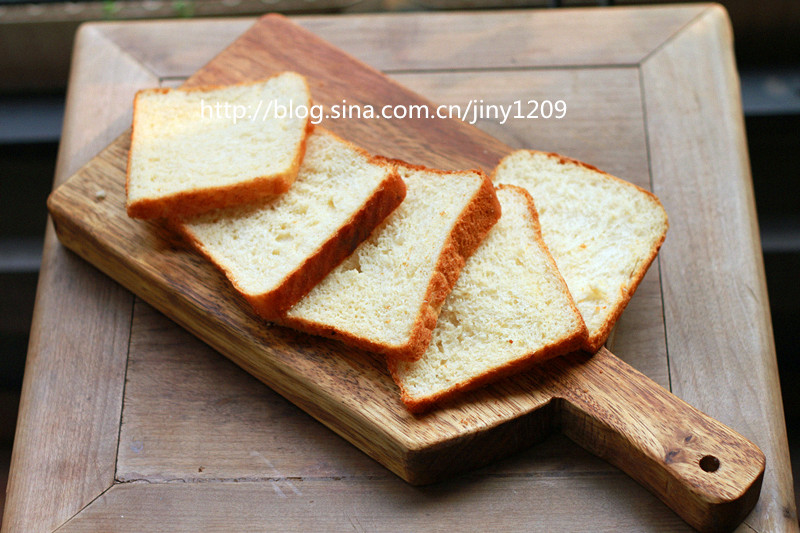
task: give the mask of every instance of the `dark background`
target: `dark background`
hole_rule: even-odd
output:
[[[766,1],[731,0],[722,2],[729,11],[734,29],[737,61],[741,77],[744,110],[777,353],[795,480],[800,479],[800,387],[800,360],[795,323],[800,315],[800,132],[800,2],[793,0]],[[38,274],[46,216],[45,200],[51,188],[60,133],[71,41],[75,27],[84,19],[68,16],[54,27],[62,3],[47,3],[49,20],[39,23],[44,40],[30,49],[31,56],[6,65],[0,63],[0,514],[1,518]],[[24,55],[28,44],[19,41],[36,36],[36,20],[20,22],[19,13],[7,9],[23,7],[24,0],[0,0],[0,50],[15,49]],[[458,0],[443,0],[438,7],[435,0],[417,4],[392,1],[355,4],[355,10],[420,9],[459,7]],[[557,8],[561,1],[530,0],[529,5],[541,8]],[[124,18],[125,9],[135,10],[138,2],[131,0],[116,11],[115,18]],[[108,18],[110,5],[104,1],[100,17],[89,14],[85,18]],[[494,7],[519,3],[487,0]],[[568,5],[598,5],[587,2],[563,2]],[[314,8],[307,1],[298,0],[305,10]],[[647,3],[619,0],[617,4]],[[602,6],[613,2],[599,1]]]

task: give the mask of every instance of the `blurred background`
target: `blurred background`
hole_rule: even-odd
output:
[[[220,16],[245,16],[279,11],[287,14],[501,8],[557,9],[563,7],[652,4],[669,1],[601,0],[590,1],[552,0],[103,0],[83,2],[0,0],[0,211],[0,514],[1,518],[39,268],[46,217],[45,200],[51,188],[61,128],[72,44],[76,27],[83,21]],[[797,494],[800,490],[800,400],[800,344],[792,338],[800,310],[800,0],[721,0],[733,23],[737,61],[741,78],[745,118],[783,396]]]

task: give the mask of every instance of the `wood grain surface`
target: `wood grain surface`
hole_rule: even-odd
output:
[[[605,350],[591,357],[579,353],[541,366],[531,372],[461,398],[425,416],[413,417],[403,409],[379,357],[265,324],[251,314],[218,273],[158,224],[133,221],[124,215],[124,177],[129,138],[124,134],[53,194],[48,203],[61,241],[410,483],[423,485],[502,457],[561,428],[570,438],[620,467],[650,489],[692,525],[704,530],[732,527],[743,519],[757,500],[764,467],[764,455],[746,439],[681,402]],[[187,86],[238,82],[261,78],[283,70],[294,70],[308,77],[314,99],[328,108],[345,100],[358,105],[433,105],[282,17],[266,16],[186,82]],[[375,153],[441,168],[492,167],[510,149],[464,122],[438,119],[374,120],[352,118],[326,122],[326,126]]]
[[[642,67],[643,89],[646,93],[647,126],[653,172],[654,192],[660,196],[670,215],[673,242],[662,253],[665,318],[669,331],[670,361],[674,365],[673,392],[695,405],[703,405],[709,414],[726,422],[732,412],[739,413],[737,429],[758,443],[769,457],[788,457],[788,452],[765,277],[747,151],[739,87],[732,47],[733,34],[725,11],[719,6],[710,9],[678,38],[669,42]],[[764,473],[768,496],[761,499],[759,519],[751,524],[754,528],[796,529],[797,514],[790,502],[791,466],[779,459]],[[677,86],[692,86],[695,94],[714,90],[715,97],[700,102],[672,89]],[[697,250],[689,258],[680,250]],[[777,409],[764,409],[766,405],[781,406]],[[709,355],[698,359],[698,352]],[[702,386],[691,386],[702,380]]]
[[[55,260],[44,261],[39,301],[35,310],[42,324],[113,323],[106,329],[129,338],[127,368],[118,372],[120,357],[107,357],[101,347],[83,342],[76,327],[34,329],[28,364],[20,423],[29,429],[18,435],[3,531],[50,531],[74,515],[61,529],[72,531],[194,531],[211,527],[284,530],[288,528],[393,531],[400,529],[448,530],[453,522],[500,530],[686,531],[686,524],[624,474],[559,435],[500,461],[445,482],[421,488],[408,485],[138,299],[127,327],[119,310],[131,314],[131,295],[99,305],[70,306],[79,286],[109,281],[62,249]],[[462,104],[472,97],[502,103],[519,98],[565,97],[572,111],[561,121],[478,122],[479,127],[509,146],[547,149],[578,157],[656,192],[666,201],[673,225],[661,255],[677,260],[654,264],[607,344],[614,353],[648,376],[753,440],[768,456],[760,502],[737,531],[798,531],[766,297],[737,312],[739,287],[751,287],[762,296],[763,277],[747,166],[745,149],[727,19],[721,9],[702,5],[662,8],[297,17],[296,22],[436,102]],[[247,29],[253,19],[100,23],[84,26],[77,44],[59,163],[58,184],[129,125],[133,91],[144,86],[179,84]],[[52,360],[66,353],[92,361],[88,387],[102,389],[103,380],[115,381],[125,395],[91,395],[71,386],[79,368]],[[701,216],[721,210],[745,215],[742,234],[725,230],[727,217]],[[117,442],[117,432],[86,433],[91,426],[121,426],[116,457],[90,449],[111,449]],[[703,318],[713,312],[728,321],[724,331],[703,329]],[[81,420],[82,427],[60,425],[65,440],[51,440],[53,420]],[[68,439],[92,441],[82,458]],[[661,314],[676,297],[682,314]],[[703,252],[714,249],[724,252],[709,265]],[[61,276],[46,273],[63,269],[63,257],[75,264]],[[73,464],[69,469],[30,467],[39,464]],[[50,232],[45,257],[58,247]],[[673,212],[680,212],[686,223],[676,227]],[[728,283],[712,282],[724,271]]]
[[[304,16],[292,18],[297,24],[326,39],[337,47],[373,67],[390,74],[407,72],[524,69],[540,67],[586,67],[592,69],[609,67],[636,67],[666,41],[702,14],[708,6],[684,5],[667,8],[647,7],[600,14],[604,23],[598,24],[599,11],[582,9],[540,10],[513,10],[485,12],[483,17],[473,12],[396,13],[371,16],[328,17]],[[206,65],[210,57],[204,52],[209,49],[220,51],[252,26],[253,19],[227,19],[225,26],[214,20],[170,20],[149,22],[145,24],[107,23],[104,27],[111,40],[160,78],[187,77]]]
[[[251,530],[285,532],[289,523],[294,531],[426,531],[446,533],[455,529],[471,530],[470,524],[500,524],[508,530],[551,533],[555,524],[564,524],[567,531],[687,531],[685,524],[674,514],[664,515],[655,509],[661,505],[651,495],[622,475],[603,474],[572,478],[556,476],[541,478],[546,490],[531,490],[531,480],[526,476],[484,476],[443,483],[423,488],[395,484],[389,479],[373,479],[368,484],[354,478],[343,481],[331,492],[329,478],[296,480],[272,475],[262,482],[122,484],[117,485],[62,527],[62,532],[106,531],[112,523],[116,531],[172,532],[177,524],[184,531],[232,531]],[[601,527],[591,517],[608,516]],[[553,501],[570,502],[570,505],[552,505]],[[561,441],[563,450],[570,445],[570,441]],[[376,499],[374,493],[392,496]],[[257,523],[252,517],[262,517]]]
[[[3,531],[52,531],[113,484],[119,420],[121,410],[133,298],[128,291],[58,244],[52,225],[48,223],[37,290],[36,310],[32,324],[3,523]],[[130,101],[135,91],[158,83],[158,79],[113,45],[96,29],[87,26],[77,35],[76,46],[94,49],[92,56],[76,56],[71,77],[70,103],[64,121],[64,140],[60,146],[54,185],[58,186],[114,138],[123,124],[131,124]],[[90,113],[77,113],[77,109],[91,109]]]

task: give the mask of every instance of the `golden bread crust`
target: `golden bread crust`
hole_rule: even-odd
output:
[[[232,185],[196,188],[157,198],[147,198],[131,201],[129,195],[132,157],[129,152],[126,168],[126,211],[129,217],[140,219],[167,218],[184,218],[217,209],[258,202],[266,197],[287,192],[294,182],[305,154],[307,137],[311,134],[314,128],[309,116],[305,120],[304,134],[292,160],[291,165],[286,171],[271,175],[258,176]],[[190,92],[205,92],[230,87],[260,84],[285,73],[279,73],[269,77],[258,80],[229,85],[210,85],[187,88],[160,88],[144,89],[137,92],[134,99],[131,135],[131,151],[134,147],[139,97],[144,94],[166,94],[172,91]],[[307,81],[301,77],[309,94],[310,90]]]
[[[669,225],[668,219],[665,218],[666,226],[665,230],[658,241],[654,245],[647,256],[632,275],[629,286],[621,288],[621,296],[615,303],[613,309],[601,327],[592,334],[587,337],[581,349],[590,353],[596,353],[605,343],[611,331],[632,297],[658,253],[666,237],[666,231]],[[575,159],[570,158],[557,153],[532,150],[524,150],[531,154],[539,154],[557,160],[559,164],[572,164],[603,175],[607,178],[615,181],[626,187],[632,188],[645,195],[663,211],[666,218],[666,212],[658,197],[653,193],[634,184],[603,171],[594,166]],[[491,176],[493,182],[496,177],[497,170],[506,158],[503,158],[493,172]]]
[[[390,358],[413,361],[422,357],[430,342],[442,306],[455,285],[467,259],[472,255],[501,216],[501,208],[492,184],[487,175],[480,170],[473,171],[482,177],[481,186],[459,216],[453,231],[448,237],[437,262],[417,319],[413,327],[410,341],[407,348],[383,352]],[[435,170],[435,173],[444,175],[448,172]]]
[[[402,401],[409,411],[416,414],[422,413],[441,403],[466,391],[475,389],[500,379],[526,370],[548,359],[580,349],[586,339],[587,333],[586,327],[576,306],[571,302],[571,307],[579,322],[579,326],[555,343],[536,351],[517,358],[482,374],[426,397],[415,397],[406,390],[399,376],[397,367],[398,361],[391,359],[387,361],[389,370],[394,380],[400,389]],[[533,222],[536,240],[546,252],[547,248],[542,238],[538,215],[532,197],[525,189],[511,185],[499,185],[497,189],[508,189],[513,190],[524,197]],[[567,286],[560,274],[551,255],[547,252],[547,259],[554,272],[558,273],[558,278],[564,292],[569,294]]]
[[[237,283],[234,275],[223,265],[214,260],[199,240],[192,234],[187,225],[178,221],[173,223],[192,245],[226,275],[234,287],[250,304],[258,315],[267,320],[280,321],[286,312],[357,248],[370,234],[404,199],[406,192],[405,182],[395,169],[380,159],[373,157],[361,148],[321,128],[320,130],[337,139],[375,164],[389,168],[387,175],[359,210],[312,254],[307,257],[298,267],[284,278],[282,283],[270,291],[259,294],[248,294]]]
[[[422,303],[407,343],[399,345],[390,345],[379,343],[334,327],[323,325],[296,317],[284,316],[278,321],[282,324],[308,333],[338,340],[358,348],[383,354],[390,358],[406,360],[416,360],[422,357],[429,343],[442,305],[455,284],[467,258],[473,253],[500,216],[500,205],[488,176],[480,170],[474,170],[482,179],[482,184],[459,215],[452,231],[445,242],[435,266]],[[384,163],[434,173],[444,176],[455,173],[428,168],[378,156]]]
[[[266,320],[281,321],[287,311],[303,297],[329,273],[353,252],[371,233],[403,200],[406,192],[405,183],[396,171],[392,171],[376,190],[366,204],[321,247],[300,266],[287,276],[284,283],[272,293],[247,297],[256,312]]]

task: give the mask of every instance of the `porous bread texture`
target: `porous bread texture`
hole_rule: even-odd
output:
[[[482,171],[447,172],[396,162],[398,171],[406,183],[407,193],[405,200],[354,252],[287,312],[281,323],[310,333],[340,340],[352,345],[400,359],[418,359],[427,347],[442,304],[456,281],[466,259],[475,249],[500,216],[500,207],[490,180]]]
[[[405,184],[393,166],[382,159],[372,157],[361,149],[321,128],[316,128],[308,139],[308,147],[296,181],[289,191],[258,204],[217,210],[177,224],[179,228],[197,248],[224,272],[238,291],[247,299],[259,315],[269,320],[275,320],[306,293],[355,249],[402,201],[405,195]]]
[[[388,360],[390,372],[400,388],[403,402],[411,412],[420,412],[457,393],[524,369],[535,363],[579,348],[586,337],[585,325],[557,268],[542,239],[533,200],[522,188],[502,186],[496,191],[502,208],[502,216],[475,252],[467,261],[455,286],[443,305],[429,346],[422,358],[415,362]]]
[[[593,354],[604,344],[613,326],[632,296],[665,239],[668,223],[666,212],[656,195],[586,164],[555,154],[520,149],[503,159],[493,173],[493,182],[512,184],[525,188],[534,198],[539,214],[544,240],[557,264],[587,325],[589,335],[583,348]]]
[[[178,217],[194,215],[213,209],[254,202],[266,196],[286,192],[295,180],[305,149],[305,141],[312,127],[308,116],[288,112],[289,107],[310,109],[310,92],[304,77],[292,72],[285,72],[265,80],[222,87],[204,87],[185,89],[151,89],[140,91],[136,94],[126,182],[128,215],[137,218]],[[277,110],[282,105],[287,111],[283,116],[266,110]]]

